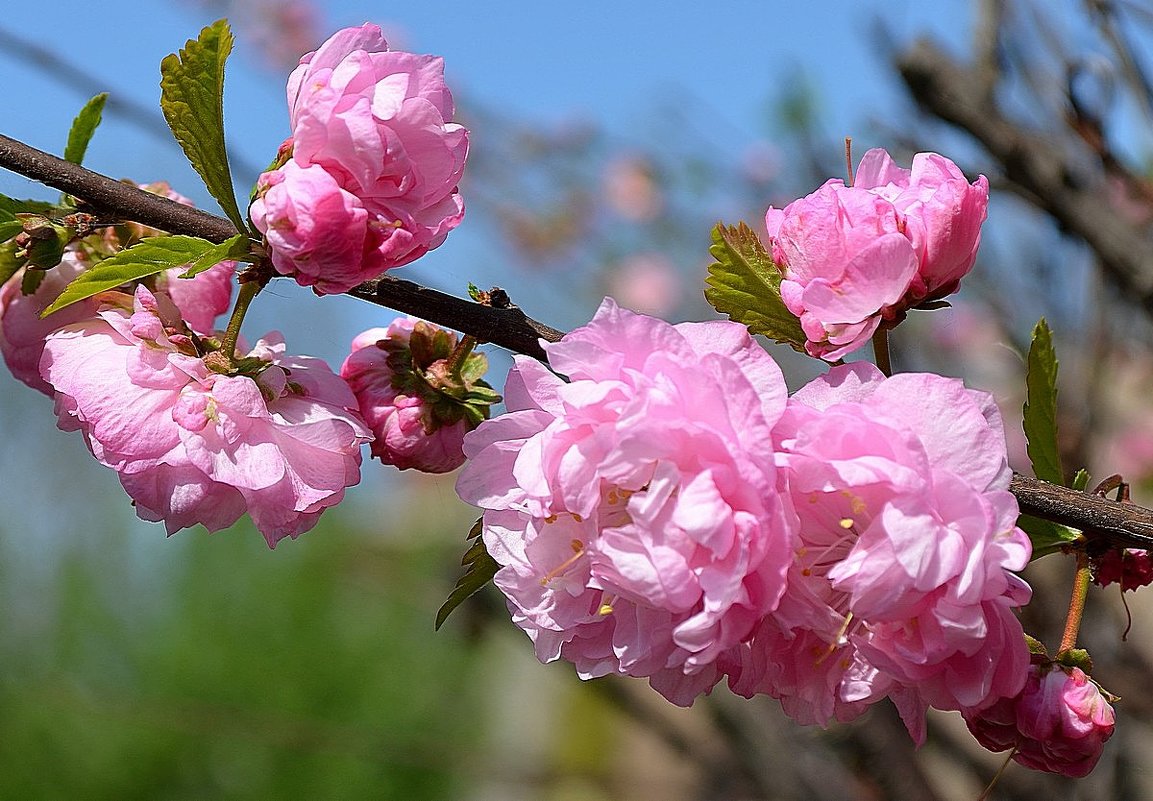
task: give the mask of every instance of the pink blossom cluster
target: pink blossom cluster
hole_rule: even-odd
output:
[[[1030,665],[1025,686],[1017,696],[1000,700],[988,708],[964,716],[973,736],[986,748],[993,751],[1013,750],[1012,759],[1029,768],[1074,777],[1083,777],[1089,774],[1099,761],[1105,743],[1114,733],[1115,718],[1113,709],[1098,687],[1080,668],[1066,667],[1045,661]]]
[[[972,268],[980,241],[980,228],[987,214],[988,182],[982,175],[972,185],[952,161],[935,153],[915,154],[911,170],[898,167],[884,150],[872,149],[863,156],[851,187],[839,179],[831,179],[814,192],[780,209],[769,207],[765,219],[773,257],[784,273],[780,292],[785,305],[800,318],[809,354],[834,362],[863,345],[881,325],[898,322],[909,308],[955,293],[961,279]]]
[[[127,304],[106,301],[93,317],[63,327],[47,337],[39,372],[54,390],[58,425],[64,430],[80,430],[97,461],[115,470],[142,520],[163,521],[169,533],[200,523],[211,532],[230,526],[246,511],[271,546],[285,536],[294,537],[314,526],[321,512],[343,499],[344,488],[359,482],[360,446],[370,440],[349,388],[319,359],[287,356],[278,334],[261,339],[249,355],[248,374],[231,375],[214,371],[187,334],[174,303],[140,285]]]
[[[345,488],[359,481],[360,446],[371,439],[349,387],[319,359],[287,356],[279,334],[268,335],[245,357],[232,360],[242,369],[228,370],[214,330],[218,317],[228,309],[236,264],[226,261],[189,279],[178,278],[186,268],[174,268],[140,283],[106,291],[42,318],[41,314],[73,280],[101,258],[120,249],[121,243],[157,232],[128,223],[70,245],[59,265],[45,272],[34,292],[22,294],[23,271],[0,287],[0,353],[16,378],[54,399],[59,426],[65,430],[80,430],[96,460],[115,471],[141,519],[164,522],[169,533],[200,523],[211,531],[226,528],[247,512],[271,546],[285,536],[294,537],[314,526],[321,512],[341,500]],[[165,185],[142,187],[184,202]]]
[[[468,462],[456,486],[462,498],[485,509],[483,538],[488,551],[502,566],[494,580],[508,598],[514,621],[530,635],[541,660],[569,659],[584,679],[615,673],[643,677],[674,703],[686,705],[738,666],[756,623],[780,603],[796,537],[796,519],[788,498],[779,492],[770,433],[785,408],[786,390],[780,369],[740,325],[720,322],[673,325],[622,310],[606,298],[592,322],[547,348],[551,367],[569,378],[566,382],[534,360],[519,356],[505,387],[506,414],[482,424],[464,440]]]
[[[753,641],[753,668],[736,689],[746,695],[761,691],[777,697],[794,720],[822,725],[854,718],[879,698],[892,698],[915,741],[923,742],[925,709],[976,709],[1020,690],[1028,660],[1023,631],[1012,609],[1028,603],[1030,588],[1012,572],[1026,567],[1032,550],[1027,536],[1015,526],[1019,507],[1008,489],[1010,476],[1000,415],[990,395],[966,389],[960,381],[929,374],[899,374],[887,379],[868,362],[836,367],[794,394],[773,435],[789,493],[800,519],[800,537],[790,575],[790,589],[775,614],[763,621]]]
[[[53,390],[40,374],[39,366],[46,336],[60,327],[92,317],[105,299],[118,297],[107,293],[70,305],[42,319],[42,314],[59,296],[67,285],[97,261],[121,249],[125,243],[160,234],[157,230],[133,223],[106,228],[102,235],[82,240],[67,247],[59,265],[43,273],[34,291],[26,295],[23,291],[26,270],[19,271],[0,287],[0,354],[16,379],[51,397]],[[217,318],[229,308],[236,262],[224,261],[191,279],[180,279],[184,266],[167,270],[151,279],[157,290],[166,294],[176,303],[189,327],[198,334],[207,335],[212,333]],[[193,205],[189,199],[173,190],[164,181],[142,185],[138,188],[186,205]]]
[[[887,379],[871,366],[839,367],[788,398],[779,368],[740,325],[724,322],[673,325],[620,309],[607,298],[592,321],[545,348],[555,374],[531,359],[518,358],[506,386],[508,413],[485,423],[464,438],[469,462],[457,482],[460,496],[484,509],[483,540],[500,567],[494,582],[505,593],[514,621],[531,636],[540,660],[569,659],[584,679],[611,673],[643,677],[674,703],[687,705],[723,678],[740,694],[772,694],[797,721],[822,724],[852,718],[883,697],[894,700],[915,739],[923,739],[925,708],[979,709],[1020,691],[1029,657],[1013,608],[1028,601],[1029,588],[1011,572],[1023,568],[1031,553],[1028,539],[1016,526],[1001,421],[991,398],[940,376],[909,374]]]
[[[266,239],[275,269],[322,294],[341,293],[392,268],[406,264],[441,244],[462,219],[464,206],[457,188],[468,152],[468,131],[452,120],[454,108],[440,58],[390,50],[378,25],[339,30],[316,51],[305,55],[289,79],[287,90],[291,135],[282,148],[279,166],[261,175],[249,216]]]

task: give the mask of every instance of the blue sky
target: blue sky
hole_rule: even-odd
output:
[[[870,115],[880,116],[904,103],[877,47],[874,25],[881,19],[900,42],[924,32],[961,44],[967,36],[971,3],[950,0],[932,3],[819,1],[806,3],[740,0],[711,4],[640,2],[583,5],[518,2],[470,3],[373,3],[345,1],[322,4],[329,29],[371,20],[400,33],[394,39],[406,48],[445,55],[450,85],[486,105],[526,118],[595,120],[627,133],[657,98],[707,98],[729,137],[752,136],[761,126],[763,97],[801,69],[812,78],[834,124],[850,134]],[[150,1],[147,20],[140,22],[140,1],[114,0],[98,3],[69,1],[56,4],[6,4],[3,28],[52,43],[52,29],[68,35],[53,45],[104,87],[153,107],[158,97],[158,64],[215,15],[194,5]],[[58,151],[72,114],[85,97],[61,87],[37,65],[27,65],[0,54],[7,103],[0,117],[0,131]],[[280,77],[254,68],[254,61],[238,50],[228,77],[227,125],[240,154],[254,163],[264,164],[287,132]],[[92,166],[117,175],[171,172],[176,150],[111,120],[88,156]],[[14,188],[8,176],[0,178],[0,191]],[[483,130],[473,140],[483,147]]]
[[[645,146],[656,106],[683,98],[687,107],[710,109],[700,123],[735,159],[765,135],[765,100],[803,71],[817,90],[832,137],[863,132],[869,119],[882,118],[906,104],[877,47],[874,25],[880,17],[900,43],[927,32],[962,50],[968,37],[970,4],[961,0],[868,2],[732,0],[707,5],[644,1],[612,4],[415,2],[382,4],[344,0],[323,5],[328,31],[373,20],[393,32],[393,46],[444,55],[449,82],[458,96],[527,121],[590,121]],[[0,26],[23,37],[42,40],[84,70],[100,90],[157,109],[159,62],[217,16],[196,3],[63,0],[54,4],[6,2]],[[76,525],[73,504],[58,504],[62,483],[35,477],[58,474],[62,464],[76,462],[75,491],[118,494],[113,476],[90,462],[78,437],[57,433],[49,404],[0,370],[0,427],[8,441],[0,466],[11,479],[7,494],[27,500],[27,513],[40,515],[36,528]],[[290,282],[276,282],[264,292],[245,324],[249,337],[283,327],[292,351],[322,356],[337,366],[352,336],[367,327],[387,323],[380,310],[345,297],[316,302]],[[235,153],[253,165],[265,165],[288,133],[283,74],[265,70],[240,44],[230,63],[226,87],[226,128]],[[63,86],[42,68],[0,51],[0,73],[5,89],[0,132],[60,154],[71,119],[89,95]],[[216,210],[173,142],[147,133],[109,114],[87,153],[86,165],[105,174],[142,181],[164,179],[202,206]],[[481,233],[466,220],[445,245],[405,270],[405,277],[435,285],[508,284],[509,275],[481,275],[474,265],[494,262]],[[50,195],[43,188],[0,171],[0,192],[20,197]],[[558,326],[574,325],[592,314],[580,317],[543,309],[535,315]],[[473,128],[473,153],[486,147],[486,131]],[[159,539],[155,527],[140,523],[145,539]],[[493,382],[501,385],[501,357],[495,358]],[[53,523],[42,516],[49,507],[62,519]],[[366,480],[385,471],[367,467]],[[126,502],[122,509],[126,525],[132,516]],[[862,151],[872,143],[857,139]]]
[[[814,86],[832,137],[866,132],[868,120],[890,115],[906,104],[877,44],[878,20],[902,43],[927,32],[962,50],[970,27],[971,4],[960,0],[885,2],[734,0],[713,4],[663,3],[652,0],[616,4],[494,3],[416,2],[383,4],[343,0],[322,5],[327,31],[372,20],[392,32],[393,46],[445,56],[448,81],[459,96],[514,117],[554,124],[567,120],[591,121],[645,147],[650,136],[660,136],[649,119],[656,106],[683,101],[688,108],[708,109],[700,125],[737,160],[749,145],[765,137],[766,100],[803,72]],[[85,72],[100,89],[157,109],[159,62],[216,17],[213,10],[189,3],[149,2],[147,19],[140,20],[141,1],[114,0],[98,3],[67,0],[54,5],[8,4],[0,27],[28,38],[40,38]],[[288,132],[282,74],[263,69],[241,41],[230,63],[226,86],[226,128],[235,155],[258,168],[267,163]],[[63,86],[41,67],[0,52],[0,73],[7,91],[0,131],[59,154],[72,117],[88,95]],[[89,150],[85,164],[108,175],[145,181],[163,178],[204,207],[215,208],[173,143],[109,115]],[[507,277],[477,275],[466,269],[483,245],[467,221],[442,247],[406,271],[409,278],[435,284],[445,275],[455,288],[469,282],[498,283]],[[0,173],[0,192],[21,197],[44,192],[41,188],[8,173]],[[371,310],[352,303],[340,341],[376,320]],[[307,345],[309,352],[336,358],[325,346],[332,336],[319,327]],[[473,153],[485,148],[486,131],[473,128]],[[861,153],[872,143],[858,138]],[[67,41],[46,32],[67,32]]]

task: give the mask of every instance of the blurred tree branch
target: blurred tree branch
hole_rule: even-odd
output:
[[[978,71],[960,65],[929,40],[921,40],[897,59],[897,67],[914,99],[925,110],[973,135],[1002,168],[1009,188],[1053,216],[1064,229],[1082,238],[1099,256],[1103,269],[1124,292],[1153,314],[1153,242],[1139,226],[1130,223],[1117,213],[1103,186],[1098,186],[1076,171],[1054,138],[1013,123],[983,87],[986,83]]]

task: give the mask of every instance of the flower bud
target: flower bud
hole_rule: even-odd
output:
[[[449,472],[464,463],[463,436],[488,417],[489,406],[500,398],[481,378],[488,366],[485,355],[472,353],[452,333],[412,318],[399,318],[386,329],[372,328],[353,339],[352,352],[341,367],[341,375],[354,390],[363,416],[375,435],[371,450],[383,463],[433,473]]]
[[[1029,768],[1074,777],[1084,777],[1093,770],[1101,755],[1105,742],[1113,735],[1115,718],[1113,709],[1096,684],[1079,668],[1044,662],[1031,664],[1025,687],[1018,696],[1001,700],[984,710],[965,713],[966,725],[981,745],[994,752],[1014,748],[1013,760]]]
[[[1153,560],[1148,551],[1137,549],[1112,549],[1094,560],[1093,581],[1104,588],[1115,582],[1120,584],[1123,591],[1134,590],[1153,582]]]

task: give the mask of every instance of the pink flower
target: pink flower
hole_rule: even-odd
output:
[[[897,167],[885,151],[873,148],[861,159],[852,188],[833,178],[815,192],[780,209],[768,208],[766,225],[775,260],[785,272],[780,291],[787,307],[799,317],[807,339],[806,348],[810,354],[833,362],[863,345],[883,322],[899,321],[908,308],[951,294],[974,263],[988,201],[988,184],[983,175],[971,185],[953,162],[935,153],[917,153],[910,171]]]
[[[1019,508],[1008,490],[1009,476],[1000,417],[990,395],[965,389],[961,382],[929,374],[902,374],[886,379],[873,365],[859,363],[835,368],[794,395],[774,431],[781,466],[800,520],[800,543],[785,597],[753,641],[753,659],[764,675],[745,672],[736,690],[747,695],[760,690],[781,698],[787,712],[805,723],[852,719],[868,704],[889,696],[896,703],[915,740],[923,740],[925,707],[950,710],[982,707],[1019,691],[1029,659],[1022,630],[1011,609],[1028,601],[1029,588],[1010,571],[1022,569],[1031,555],[1028,537],[1014,526]]]
[[[74,250],[68,249],[60,265],[46,272],[38,288],[32,294],[24,295],[21,288],[25,271],[20,271],[0,287],[0,353],[13,376],[27,385],[51,397],[53,390],[40,376],[39,365],[46,336],[61,326],[88,318],[95,313],[99,300],[94,298],[67,307],[44,319],[39,315],[53,302],[70,282],[85,269],[83,257]]]
[[[355,400],[345,384],[319,359],[286,356],[279,335],[267,337],[250,353],[249,374],[226,375],[211,371],[180,322],[177,309],[164,297],[139,286],[129,308],[105,304],[95,317],[63,327],[47,337],[40,374],[54,390],[60,429],[81,431],[96,459],[117,472],[141,519],[164,521],[169,534],[199,522],[212,532],[229,526],[246,510],[271,546],[285,536],[295,537],[314,526],[321,511],[341,501],[345,488],[359,482],[360,446],[372,438],[355,410]]]
[[[449,361],[458,344],[454,334],[413,318],[398,318],[387,328],[373,328],[357,336],[340,372],[357,397],[359,408],[375,437],[370,451],[384,463],[431,473],[451,472],[464,462],[463,437],[488,415],[488,405],[499,399],[479,377],[487,367],[485,356],[470,353],[454,372]]]
[[[368,24],[339,31],[315,52],[305,56],[290,77],[287,88],[292,136],[285,146],[292,160],[259,178],[260,195],[249,210],[254,224],[268,239],[275,269],[322,294],[343,292],[394,267],[408,263],[441,244],[463,218],[463,203],[457,189],[468,151],[468,131],[451,120],[455,108],[444,80],[442,58],[389,51],[378,26]]]
[[[0,288],[0,354],[15,377],[35,389],[51,397],[53,388],[41,377],[39,368],[45,338],[59,327],[93,318],[101,304],[113,293],[107,292],[66,307],[42,319],[40,315],[60,294],[68,284],[88,268],[89,261],[82,250],[69,248],[58,266],[46,272],[35,292],[26,296],[20,291],[24,272],[19,272]],[[179,279],[185,268],[174,268],[156,277],[157,288],[171,297],[193,330],[203,335],[211,334],[216,318],[229,308],[235,262],[221,263],[191,279]],[[124,302],[131,304],[126,294]]]
[[[784,409],[786,390],[779,368],[742,326],[726,322],[670,324],[620,309],[607,298],[591,322],[546,347],[552,368],[569,378],[565,381],[534,360],[518,357],[505,389],[508,413],[485,423],[465,438],[466,466],[456,485],[461,498],[484,508],[483,538],[488,551],[502,567],[494,581],[507,597],[514,621],[530,635],[541,661],[570,660],[584,679],[612,673],[648,678],[652,686],[676,704],[687,705],[726,675],[739,672],[753,627],[781,601],[794,544],[795,519],[787,499],[779,494],[770,430]]]
[[[1080,668],[1049,664],[1031,664],[1026,683],[1019,695],[1003,699],[987,709],[965,715],[966,723],[974,736],[987,750],[998,751],[1015,748],[1012,759],[1029,768],[1078,778],[1088,775],[1099,761],[1105,742],[1114,734],[1114,711],[1097,686]]]

